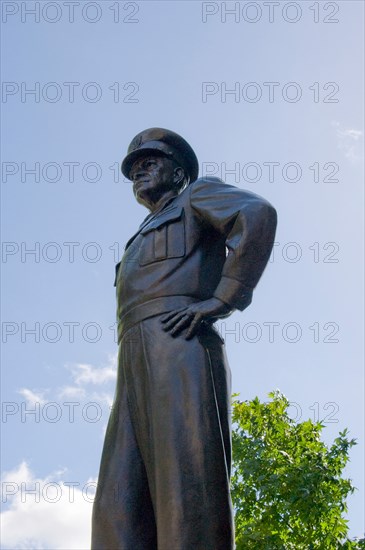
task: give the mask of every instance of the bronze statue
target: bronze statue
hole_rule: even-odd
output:
[[[122,260],[116,267],[117,310],[119,351],[116,395],[106,434],[93,513],[92,550],[231,550],[234,546],[233,516],[230,494],[231,440],[229,411],[231,390],[229,369],[224,352],[224,342],[212,324],[216,319],[227,316],[235,309],[243,310],[251,303],[252,295],[270,256],[276,228],[276,212],[268,202],[253,193],[241,190],[212,177],[198,179],[198,161],[192,148],[180,135],[162,128],[152,128],[139,133],[132,141],[122,165],[122,173],[132,181],[135,198],[151,212],[127,244]]]

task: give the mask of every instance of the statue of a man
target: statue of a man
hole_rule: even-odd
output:
[[[230,418],[230,372],[224,352],[224,342],[212,323],[236,310],[244,310],[252,301],[252,293],[260,278],[270,255],[276,229],[276,212],[268,202],[257,195],[226,184],[216,177],[198,178],[198,162],[192,147],[178,134],[161,128],[151,128],[140,133],[132,141],[122,165],[122,173],[132,181],[136,200],[148,208],[150,213],[127,244],[122,260],[116,267],[117,310],[119,351],[116,395],[106,434],[93,513],[92,550],[231,550],[234,546],[233,516],[230,495],[231,441]]]

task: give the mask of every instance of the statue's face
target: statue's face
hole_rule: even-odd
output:
[[[133,183],[133,191],[137,201],[142,204],[148,207],[157,203],[161,198],[165,194],[172,191],[175,177],[175,166],[173,161],[166,157],[158,155],[149,154],[135,161],[131,168],[129,176]]]

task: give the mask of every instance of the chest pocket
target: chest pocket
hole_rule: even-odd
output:
[[[184,212],[183,207],[168,208],[150,222],[140,233],[142,237],[139,252],[139,265],[143,266],[155,262],[171,258],[183,257],[185,254],[185,233]]]

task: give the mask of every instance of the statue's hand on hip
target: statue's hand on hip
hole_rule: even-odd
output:
[[[172,311],[162,316],[161,321],[163,325],[163,329],[171,334],[171,336],[176,336],[184,329],[188,329],[185,338],[190,339],[195,335],[203,321],[212,321],[218,318],[226,316],[232,312],[232,309],[226,304],[217,298],[214,297],[207,300],[195,303],[189,306]]]

